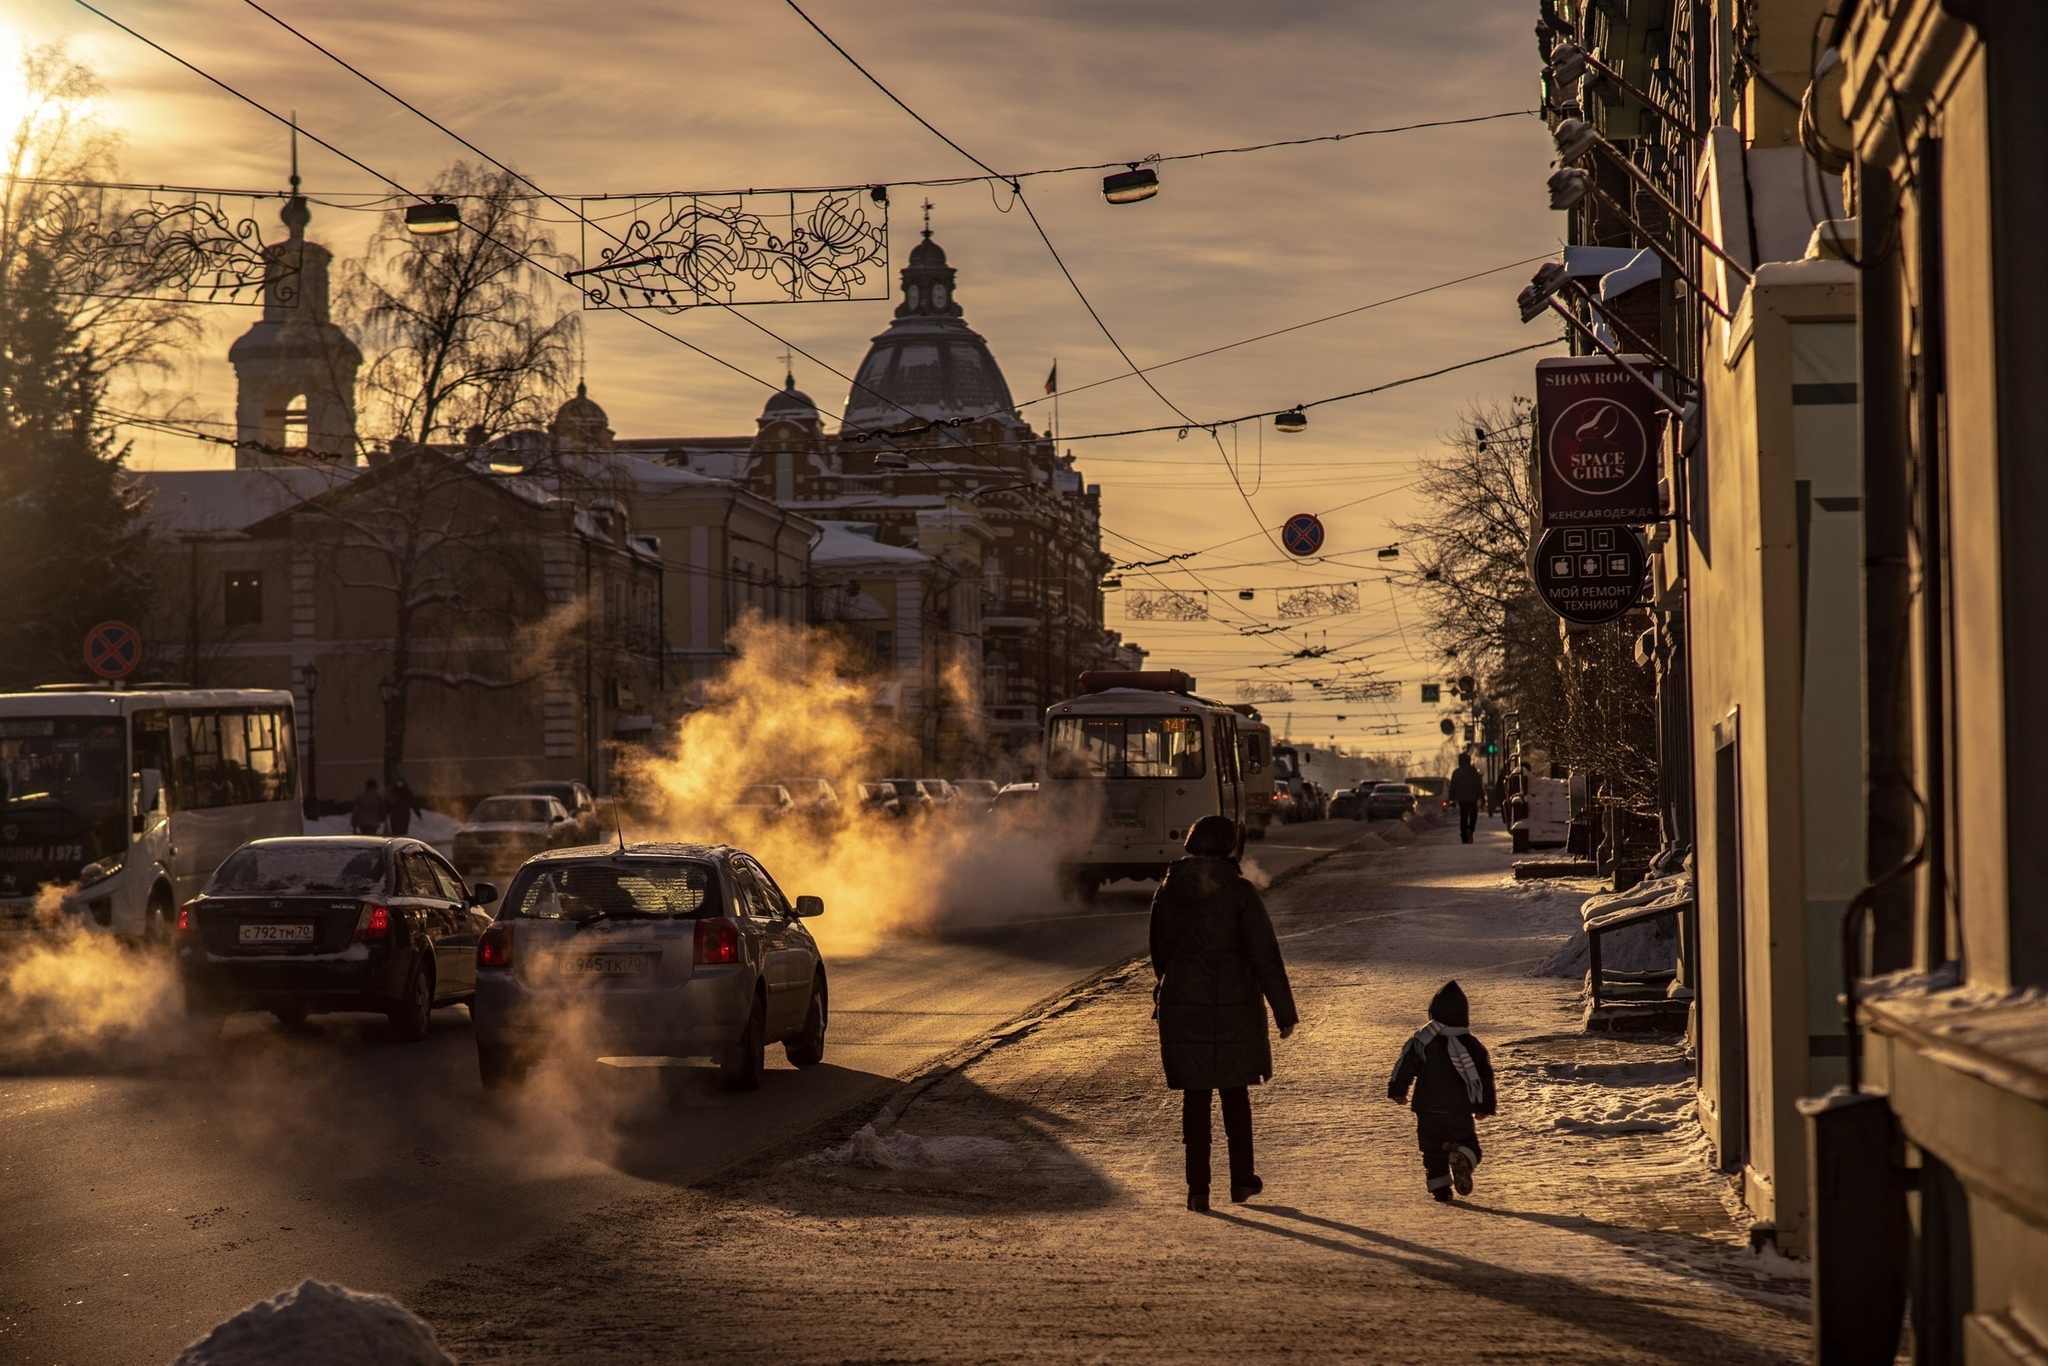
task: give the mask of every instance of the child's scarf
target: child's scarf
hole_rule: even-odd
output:
[[[1427,1045],[1435,1038],[1440,1036],[1446,1039],[1449,1059],[1463,1081],[1470,1103],[1477,1107],[1484,1102],[1484,1082],[1460,1036],[1468,1033],[1467,1028],[1447,1025],[1431,1019],[1413,1038],[1412,1043],[1420,1052],[1426,1052]]]

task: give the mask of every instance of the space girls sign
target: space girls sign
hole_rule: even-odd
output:
[[[1660,515],[1657,458],[1665,411],[1643,384],[1606,357],[1565,357],[1540,360],[1536,368],[1536,414],[1542,524],[1546,526],[1651,522]],[[1628,356],[1628,363],[1648,376],[1652,363],[1643,357]]]

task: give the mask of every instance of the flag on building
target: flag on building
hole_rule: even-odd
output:
[[[1057,361],[1055,360],[1045,383],[1045,394],[1050,395],[1057,393]]]

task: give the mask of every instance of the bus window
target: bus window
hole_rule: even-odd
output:
[[[290,714],[279,707],[172,712],[169,723],[172,766],[168,781],[172,809],[189,810],[293,800],[296,792],[295,758]]]
[[[1053,718],[1049,747],[1053,768],[1064,776],[1113,778],[1200,778],[1206,773],[1202,725],[1199,716],[1132,716],[1070,715]]]

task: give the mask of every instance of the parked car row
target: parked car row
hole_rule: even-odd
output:
[[[425,1038],[436,1006],[466,1004],[474,1022],[480,1079],[488,1090],[517,1084],[535,1063],[551,1056],[651,1055],[713,1059],[726,1086],[750,1090],[760,1085],[766,1045],[780,1042],[793,1065],[810,1066],[823,1060],[830,1009],[825,963],[804,921],[825,911],[817,896],[788,897],[757,858],[730,846],[598,843],[543,851],[522,863],[501,902],[496,886],[467,880],[435,850],[417,839],[362,836],[305,836],[256,840],[235,851],[177,914],[173,948],[191,1014],[215,1020],[241,1010],[267,1010],[289,1025],[321,1012],[382,1012],[400,1040]],[[554,795],[519,794],[518,800],[547,804],[550,825],[567,810]]]
[[[1330,819],[1372,820],[1397,819],[1418,808],[1417,792],[1409,783],[1396,781],[1369,781],[1337,793],[1330,803]]]

